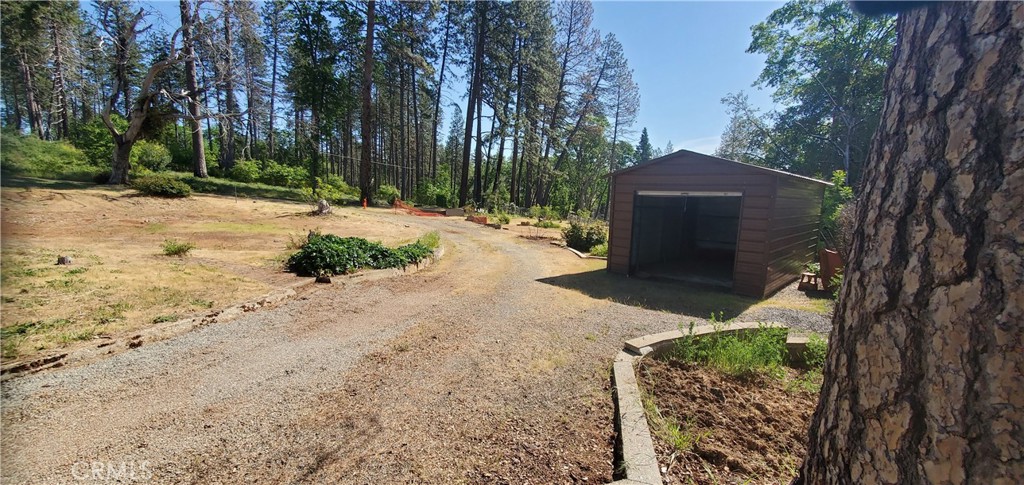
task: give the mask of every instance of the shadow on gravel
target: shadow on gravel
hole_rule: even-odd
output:
[[[593,298],[607,300],[622,304],[653,310],[662,311],[699,318],[707,318],[712,314],[722,312],[724,319],[730,319],[736,317],[758,301],[726,292],[702,288],[681,283],[630,278],[601,269],[593,271],[538,279],[539,282],[581,292]]]

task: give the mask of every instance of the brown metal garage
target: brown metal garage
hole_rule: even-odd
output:
[[[818,225],[823,195],[827,182],[685,150],[681,150],[649,162],[613,173],[608,271],[642,277],[658,277],[729,288],[736,293],[760,298],[769,295],[799,277],[804,265],[813,261],[818,237]]]

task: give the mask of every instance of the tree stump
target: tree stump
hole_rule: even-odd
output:
[[[59,256],[57,261],[57,265],[71,265],[72,263],[72,258],[69,256]]]
[[[333,211],[330,205],[325,199],[320,199],[317,204],[317,206],[314,211],[314,215],[324,215],[329,214]]]

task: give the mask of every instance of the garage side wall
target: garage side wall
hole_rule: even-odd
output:
[[[613,179],[614,188],[610,221],[610,238],[608,260],[608,271],[628,275],[633,231],[634,194],[638,191],[688,191],[743,192],[733,286],[734,293],[757,297],[763,296],[765,292],[769,228],[769,221],[775,187],[775,175],[729,162],[721,162],[698,155],[680,154],[677,160],[667,160],[616,175]]]
[[[767,241],[768,249],[767,280],[762,297],[772,293],[798,278],[806,263],[814,262],[818,238],[818,229],[824,189],[823,184],[781,175],[777,177],[777,193],[772,210],[770,228]]]

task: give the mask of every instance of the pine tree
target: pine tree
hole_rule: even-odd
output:
[[[653,149],[651,145],[646,127],[644,127],[641,134],[640,140],[636,149],[636,159],[638,163],[642,163],[652,159],[653,153]]]

